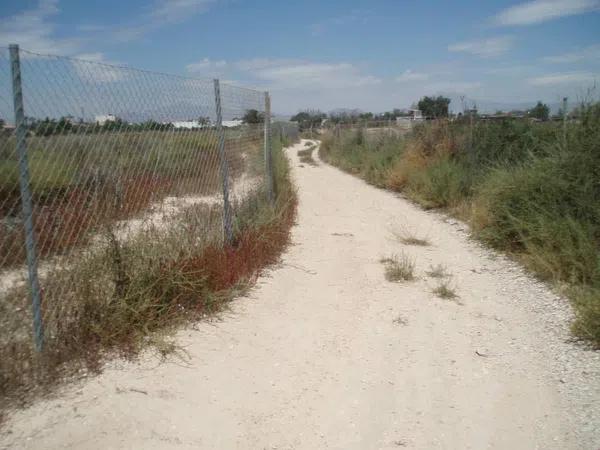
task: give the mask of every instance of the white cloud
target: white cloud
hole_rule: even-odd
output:
[[[114,66],[114,62],[105,59],[104,54],[99,52],[95,53],[89,53],[77,55],[76,59],[71,60],[74,70],[81,79],[88,82],[97,83],[111,83],[120,81],[126,78],[126,70],[118,67]]]
[[[412,70],[405,70],[400,76],[396,77],[395,81],[402,83],[406,82],[421,81],[427,80],[429,77],[429,75],[424,73],[413,72]]]
[[[0,19],[0,41],[4,44],[15,43],[20,45],[24,49],[40,53],[64,54],[72,52],[78,47],[79,43],[77,39],[59,39],[54,36],[56,25],[49,20],[59,12],[58,4],[58,0],[40,0],[35,8],[24,11],[15,15]]]
[[[374,76],[362,74],[356,66],[348,63],[338,63],[334,64],[305,61],[300,61],[293,63],[286,61],[282,64],[274,64],[273,66],[258,70],[255,75],[258,78],[270,83],[277,88],[292,88],[296,87],[313,88],[344,88],[355,87],[378,84],[381,80]]]
[[[72,54],[80,50],[85,43],[114,41],[119,42],[128,42],[139,38],[146,34],[162,27],[186,21],[198,14],[203,13],[220,0],[156,0],[145,10],[141,10],[139,16],[131,21],[129,25],[120,27],[91,23],[81,24],[75,27],[80,34],[76,37],[67,39],[60,39],[55,36],[57,25],[53,22],[53,18],[60,13],[59,0],[38,0],[37,6],[5,18],[0,18],[0,43],[17,43],[24,49],[39,53],[54,54]]]
[[[215,61],[208,58],[205,58],[197,62],[189,64],[185,67],[187,71],[201,76],[210,77],[217,77],[221,76],[228,67],[228,63],[224,60],[219,60]]]
[[[206,12],[209,8],[216,0],[159,0],[155,2],[150,15],[153,19],[161,23],[176,23],[186,20],[192,16],[201,13]]]
[[[592,84],[598,79],[598,75],[590,72],[568,72],[564,73],[560,73],[550,74],[538,77],[530,78],[528,81],[529,84],[535,86],[550,86],[568,84]]]
[[[503,36],[476,41],[472,41],[453,44],[447,47],[450,52],[463,52],[486,58],[498,56],[508,51],[512,46],[514,42],[514,38],[511,36]]]
[[[574,63],[582,61],[587,61],[600,59],[600,44],[596,44],[585,48],[580,50],[576,50],[571,52],[559,55],[544,57],[543,61],[551,63]]]
[[[380,83],[380,79],[371,75],[365,74],[355,65],[347,63],[324,63],[293,59],[278,59],[260,58],[241,60],[231,62],[223,61],[215,61],[205,58],[198,62],[187,65],[188,71],[204,76],[212,75],[227,76],[246,80],[267,86],[272,89],[298,88],[300,87],[309,89],[330,88],[330,89],[356,87],[376,84]]]
[[[540,23],[568,16],[576,15],[600,9],[600,0],[535,0],[511,7],[501,12],[493,18],[493,22],[497,25],[503,26],[520,25],[528,25]]]
[[[96,24],[86,24],[79,27],[79,31],[95,32],[105,40],[109,37],[114,41],[119,42],[128,42],[136,40],[153,31],[169,25],[180,23],[186,21],[199,14],[207,12],[218,0],[156,0],[144,11],[142,11],[138,17],[131,21],[129,25],[119,27],[107,26]]]
[[[239,60],[234,64],[237,69],[244,71],[249,71],[249,72],[267,69],[269,68],[287,65],[290,65],[298,63],[298,59],[280,59],[258,58],[251,58],[253,59]]]

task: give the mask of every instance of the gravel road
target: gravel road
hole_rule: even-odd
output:
[[[0,447],[14,448],[127,449],[131,448],[284,449],[600,449],[600,354],[569,342],[568,322],[571,315],[569,303],[529,276],[516,264],[470,240],[466,225],[436,213],[423,211],[393,193],[378,190],[321,162],[317,167],[299,164],[296,153],[304,144],[288,149],[300,198],[298,223],[293,230],[293,242],[279,265],[261,277],[249,296],[235,300],[230,311],[218,319],[178,332],[177,339],[187,356],[162,363],[148,355],[139,362],[112,362],[102,375],[71,384],[53,399],[43,401],[13,415],[0,437]],[[417,280],[394,284],[385,280],[381,257],[403,251],[415,258]],[[459,297],[455,302],[438,298],[432,293],[437,281],[425,275],[430,266],[441,264],[448,268]],[[428,239],[432,245],[421,247],[402,245],[392,234],[403,228]]]

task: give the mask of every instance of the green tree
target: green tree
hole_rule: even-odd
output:
[[[321,126],[322,120],[326,118],[326,114],[325,114],[318,110],[306,110],[298,113],[292,117],[291,117],[290,121],[298,123],[300,131]]]
[[[529,116],[543,121],[548,120],[550,111],[550,109],[548,105],[544,104],[540,101],[538,101],[535,107],[530,110],[529,110],[528,114]]]
[[[250,109],[248,110],[247,110],[242,119],[244,123],[249,124],[256,124],[263,123],[264,121],[264,114],[260,112],[255,109]]]
[[[423,115],[427,117],[440,118],[448,117],[449,113],[449,105],[451,101],[449,98],[441,96],[435,97],[431,97],[425,96],[419,100],[418,105],[418,109],[422,111]]]

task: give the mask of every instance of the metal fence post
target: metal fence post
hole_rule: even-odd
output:
[[[9,46],[11,67],[16,134],[16,153],[18,157],[20,192],[24,220],[25,240],[27,260],[30,293],[32,301],[34,338],[36,350],[41,351],[43,347],[43,329],[41,311],[41,293],[38,275],[36,248],[33,220],[33,211],[26,141],[27,131],[25,121],[19,52],[18,45],[13,44]]]
[[[218,145],[220,168],[222,181],[223,199],[223,214],[224,236],[225,242],[230,245],[233,244],[233,236],[232,217],[231,206],[229,200],[229,173],[227,159],[225,151],[225,134],[222,123],[222,112],[220,88],[219,80],[214,78],[215,108],[216,106],[216,125],[218,136]]]
[[[568,98],[564,97],[562,102],[563,122],[563,144],[566,149],[567,143],[567,106]]]
[[[271,203],[274,203],[273,174],[271,147],[271,105],[269,93],[265,91],[265,109],[264,132],[264,147],[265,169],[267,189],[268,198]]]

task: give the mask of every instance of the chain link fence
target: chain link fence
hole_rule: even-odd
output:
[[[102,314],[102,308],[113,308],[116,301],[126,301],[131,283],[138,282],[140,291],[153,288],[154,279],[145,284],[130,279],[131,266],[141,274],[148,265],[158,266],[195,253],[201,246],[234,244],[236,229],[253,208],[274,198],[270,158],[270,101],[268,93],[222,84],[217,80],[200,80],[62,57],[37,54],[13,47],[0,49],[0,244],[0,356],[10,358],[11,353],[29,351],[33,357],[70,333],[70,326],[87,314]],[[276,132],[290,134],[282,126]],[[20,354],[18,359],[30,363]]]

